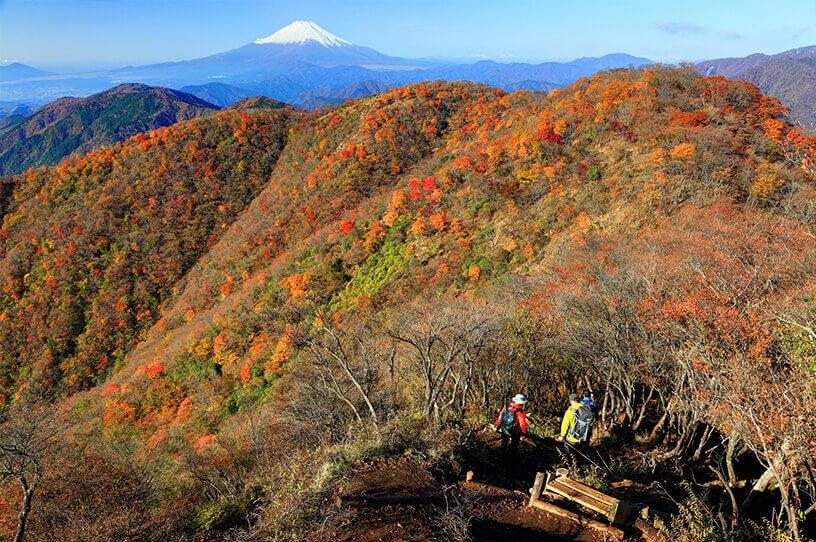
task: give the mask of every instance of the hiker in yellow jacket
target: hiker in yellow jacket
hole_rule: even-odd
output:
[[[579,456],[583,453],[589,440],[594,416],[590,406],[582,402],[578,394],[572,393],[569,397],[570,405],[565,413],[562,421],[560,435],[557,440],[564,443],[564,448],[565,454],[568,460],[572,459],[574,452],[578,452]]]

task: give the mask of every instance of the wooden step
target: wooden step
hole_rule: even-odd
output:
[[[605,494],[591,487],[566,477],[561,477],[556,479],[556,481],[574,490],[589,496],[599,501],[604,502],[611,506],[618,501],[618,499]]]
[[[549,476],[544,490],[571,500],[587,508],[605,516],[612,523],[623,523],[629,518],[633,509],[628,505],[615,498],[565,476]]]
[[[580,492],[557,480],[550,482],[547,488],[548,490],[565,497],[571,500],[605,516],[609,513],[611,507],[610,503],[602,501],[593,497]]]

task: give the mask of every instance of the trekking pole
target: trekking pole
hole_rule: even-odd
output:
[[[605,460],[604,458],[597,449],[596,447],[592,446],[592,448],[598,456],[603,463],[606,468],[606,469],[611,475],[611,469],[608,464]]]
[[[591,459],[585,455],[574,446],[565,439],[564,442],[574,451],[590,463],[599,469],[603,469],[603,468]],[[604,470],[607,470],[611,475],[611,470],[610,472],[608,468]]]

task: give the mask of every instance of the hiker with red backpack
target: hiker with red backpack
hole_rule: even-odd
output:
[[[497,431],[501,433],[501,442],[500,451],[502,458],[514,455],[519,445],[521,436],[527,434],[527,429],[526,416],[524,412],[524,405],[528,402],[527,397],[521,394],[517,394],[508,405],[505,405],[499,414],[496,425]]]
[[[573,452],[577,452],[578,456],[585,457],[591,434],[592,427],[594,419],[594,414],[591,405],[583,402],[578,394],[574,393],[569,395],[570,406],[565,413],[562,422],[560,435],[557,440],[564,443],[564,449],[567,459],[570,460],[573,456]]]

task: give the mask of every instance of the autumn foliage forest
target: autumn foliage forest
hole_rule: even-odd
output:
[[[36,460],[0,465],[6,483],[0,503],[0,530],[13,537],[24,498],[19,470],[36,480],[25,532],[30,540],[331,540],[342,516],[331,499],[356,465],[405,454],[458,469],[475,427],[490,421],[514,393],[528,394],[531,417],[556,421],[570,392],[591,387],[600,405],[597,438],[607,444],[616,469],[639,481],[670,480],[679,506],[668,529],[674,540],[802,540],[816,536],[816,242],[816,142],[788,122],[785,108],[750,84],[699,76],[690,68],[656,67],[603,73],[549,93],[505,92],[472,83],[427,82],[408,86],[315,113],[261,109],[226,111],[136,136],[122,143],[0,180],[0,389],[6,435],[40,435],[26,441]],[[701,488],[712,479],[723,482],[718,490]]]

